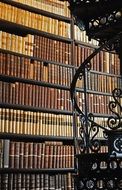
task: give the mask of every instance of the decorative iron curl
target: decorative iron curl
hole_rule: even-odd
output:
[[[81,141],[79,143],[80,148],[80,152],[83,153],[85,152],[87,144],[86,145],[86,141],[85,132],[86,134],[85,129],[85,119],[84,115],[80,115],[81,128],[80,126],[79,131],[79,132],[81,139]]]
[[[94,152],[98,152],[100,150],[101,144],[99,140],[97,139],[96,138],[99,132],[99,128],[97,124],[95,124],[94,119],[94,118],[93,114],[89,114],[90,122],[91,120],[90,125],[91,123],[89,130],[89,145],[90,149]]]
[[[116,88],[112,91],[112,95],[114,100],[110,101],[109,103],[109,107],[110,111],[116,116],[111,116],[109,117],[107,122],[108,126],[111,130],[115,130],[121,128],[122,126],[121,116],[122,110],[122,106],[119,100],[120,100],[121,97],[122,99],[122,90],[118,88]]]
[[[106,130],[108,129],[103,129],[105,128],[101,126],[94,121],[94,115],[91,113],[89,113],[88,117],[90,125],[89,132],[89,142],[90,150],[91,148],[92,152],[97,153],[100,149],[101,145],[101,141],[99,139],[98,141],[97,135],[99,134],[100,130],[103,130],[101,131]]]

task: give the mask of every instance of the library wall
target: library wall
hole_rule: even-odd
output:
[[[76,70],[94,50],[99,43],[94,40],[88,41],[85,31],[81,32],[76,25],[72,25],[72,20],[67,1],[51,0],[14,0],[4,2],[0,1],[0,21],[1,25],[0,38],[0,130],[1,138],[5,135],[13,135],[14,139],[6,140],[0,140],[0,168],[15,169],[16,173],[0,173],[0,189],[16,189],[57,189],[74,190],[74,179],[72,174],[74,171],[74,156],[73,131],[72,104],[70,94],[70,85]],[[90,72],[86,72],[87,88],[87,92],[88,112],[95,113],[95,121],[101,125],[106,126],[107,122],[107,117],[112,114],[108,108],[109,101],[112,100],[111,91],[117,87],[121,87],[122,82],[120,74],[120,65],[118,56],[113,53],[109,53],[105,51],[102,51],[91,60],[91,68]],[[81,110],[84,111],[85,103],[83,90],[84,86],[83,79],[79,79],[77,83],[77,94],[78,104]],[[77,137],[80,137],[80,130],[81,124],[79,118],[77,121]],[[104,139],[103,134],[101,130],[97,138]],[[105,152],[108,148],[102,147],[101,151]],[[18,35],[13,32],[19,29]],[[74,39],[71,29],[73,27]],[[6,146],[8,151],[4,151]]]

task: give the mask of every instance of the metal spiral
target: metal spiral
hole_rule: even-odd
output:
[[[107,122],[108,126],[106,129],[105,127],[100,125],[94,121],[94,115],[91,113],[83,112],[78,105],[78,101],[76,97],[76,84],[78,79],[82,80],[85,74],[85,70],[90,71],[91,67],[91,59],[98,53],[102,50],[109,46],[110,47],[111,46],[112,47],[113,42],[118,42],[119,37],[121,33],[117,35],[112,39],[106,42],[102,46],[97,49],[82,63],[78,69],[77,69],[72,81],[70,91],[71,95],[71,99],[73,102],[74,109],[75,109],[80,118],[81,124],[80,130],[79,132],[81,139],[80,148],[81,152],[85,152],[87,148],[94,152],[98,152],[99,151],[101,146],[101,142],[97,137],[100,130],[101,130],[104,132],[111,130],[117,129],[121,127],[122,127],[122,123],[120,114],[117,112],[115,110],[116,107],[119,107],[120,113],[122,112],[122,106],[119,101],[120,98],[122,98],[122,90],[116,88],[112,93],[113,99],[109,104],[109,108],[115,116],[113,116],[109,117]],[[84,94],[86,93],[84,89]]]

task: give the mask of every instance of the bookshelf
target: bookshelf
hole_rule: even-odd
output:
[[[74,134],[72,125],[73,121],[72,114],[72,108],[70,96],[70,84],[75,72],[80,65],[98,46],[97,42],[93,40],[89,43],[84,31],[81,33],[70,15],[66,1],[55,0],[53,5],[53,1],[33,1],[15,0],[9,1],[5,0],[0,2],[0,8],[5,10],[0,16],[0,92],[0,140],[0,166],[0,188],[20,189],[24,188],[31,189],[47,188],[48,189],[74,189],[74,182],[72,173],[75,173],[74,166]],[[89,112],[94,112],[96,121],[106,126],[106,119],[110,114],[105,106],[111,97],[111,90],[117,85],[121,85],[121,77],[119,71],[119,62],[117,56],[103,51],[98,54],[93,60],[92,69],[90,73],[86,73],[88,101],[92,104],[89,108]],[[77,95],[81,102],[79,102],[81,109],[84,109],[83,82],[79,79],[77,86]],[[32,167],[32,162],[37,161],[37,159],[39,163],[45,153],[45,162],[50,166]],[[19,162],[18,156],[27,158],[26,162],[30,162],[30,166],[24,168],[23,164]],[[41,155],[37,155],[37,146],[40,146],[40,150],[46,146],[45,152],[40,151]],[[18,18],[23,12],[27,17],[27,22]],[[80,119],[77,122],[78,139],[79,137]],[[102,135],[98,137],[104,145],[105,141]],[[24,155],[25,147],[31,147],[27,149],[28,155]],[[5,145],[10,151],[4,151]],[[10,19],[6,13],[8,11],[11,16]],[[55,160],[56,165],[50,164]],[[5,157],[9,158],[6,161]],[[11,13],[13,9],[14,14]],[[97,80],[99,83],[95,84]],[[30,17],[30,23],[28,20]],[[47,27],[48,22],[49,28]],[[12,168],[12,163],[14,164]]]

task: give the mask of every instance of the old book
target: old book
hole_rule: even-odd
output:
[[[29,166],[29,161],[28,157],[29,153],[29,143],[24,143],[24,168],[28,168]]]
[[[10,143],[9,154],[9,166],[10,168],[14,168],[15,166],[15,142],[11,141]]]
[[[38,161],[37,163],[38,159],[38,144],[37,143],[33,143],[33,168],[37,168],[37,165]]]
[[[15,148],[14,157],[15,162],[14,165],[15,168],[19,168],[19,167],[20,163],[19,165],[20,159],[20,154],[19,156],[20,150],[20,142],[15,142],[14,144]]]
[[[33,168],[33,143],[28,143],[28,166],[29,168]]]
[[[4,167],[3,166],[3,140],[1,138],[0,143],[0,168]]]
[[[9,166],[9,153],[10,141],[8,140],[4,140],[3,147],[3,166],[4,168],[8,168]]]

